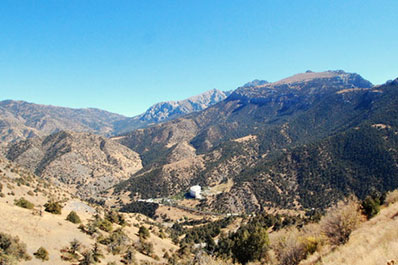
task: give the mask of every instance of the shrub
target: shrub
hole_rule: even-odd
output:
[[[150,256],[153,254],[154,250],[154,248],[153,243],[145,241],[145,240],[142,239],[144,238],[140,238],[139,242],[138,249],[141,253],[145,255]]]
[[[89,221],[87,225],[80,224],[78,228],[83,232],[91,236],[94,236],[94,234],[99,232],[98,229],[97,224],[93,221]]]
[[[45,211],[55,214],[61,214],[62,210],[62,205],[58,202],[51,201],[47,202],[44,206],[45,207]]]
[[[126,223],[125,219],[123,215],[114,210],[112,210],[105,213],[105,219],[112,223],[118,224],[120,225],[124,225]]]
[[[20,207],[28,209],[32,209],[34,208],[34,204],[22,197],[19,200],[15,201],[15,205],[19,206]]]
[[[107,220],[101,219],[99,220],[98,220],[97,224],[98,228],[106,232],[111,232],[113,229],[112,223]]]
[[[331,208],[321,220],[320,224],[322,232],[328,239],[332,245],[338,245],[345,244],[349,239],[349,237],[352,231],[357,228],[361,220],[361,217],[359,205],[356,199],[352,198],[344,202],[339,202],[336,207]]]
[[[134,248],[130,247],[129,247],[126,252],[123,256],[122,263],[129,265],[130,264],[134,264],[136,261],[135,255],[135,251]]]
[[[150,237],[150,233],[148,229],[145,226],[141,226],[139,229],[138,234],[140,238],[146,239]]]
[[[20,242],[18,237],[12,237],[11,235],[3,233],[0,233],[0,264],[15,264],[14,261],[26,260],[30,260],[31,258],[28,254],[26,250],[26,246],[24,243]]]
[[[118,254],[122,252],[130,244],[130,240],[128,236],[124,233],[122,229],[117,229],[110,234],[109,237],[105,238],[99,239],[99,243],[100,243],[107,246],[109,251],[113,253],[114,254]]]
[[[43,247],[40,247],[33,255],[38,259],[39,259],[43,261],[45,261],[49,260],[49,254],[47,250]]]
[[[76,239],[75,239],[71,241],[70,244],[69,251],[71,254],[75,254],[79,251],[81,247],[81,243]]]
[[[378,198],[374,198],[371,196],[367,196],[361,205],[362,207],[362,211],[367,218],[368,219],[370,219],[379,213],[380,209],[380,201]]]
[[[104,258],[104,256],[102,252],[97,243],[95,243],[93,247],[92,252],[93,258],[95,262],[100,262],[98,263],[102,262],[99,260],[102,258]]]
[[[294,265],[299,264],[301,260],[305,259],[309,254],[313,254],[317,249],[320,243],[320,239],[313,236],[302,230],[302,231],[297,230],[297,228],[289,229],[288,230],[279,232],[272,241],[272,246],[278,259],[280,265]]]
[[[79,265],[88,265],[95,264],[95,262],[92,252],[88,251],[86,251],[81,255],[83,256],[79,263]]]
[[[238,260],[240,263],[245,264],[251,261],[259,260],[265,257],[268,250],[269,242],[268,235],[266,229],[262,227],[253,225],[249,225],[240,228],[235,234],[232,238],[234,243],[232,248],[232,252],[234,259]]]
[[[81,223],[81,219],[80,218],[75,211],[71,211],[66,218],[66,220],[67,220],[75,224],[77,224]]]
[[[279,233],[281,234],[274,240],[272,244],[280,265],[295,265],[297,264],[306,257],[306,251],[303,242],[299,238],[299,234],[296,229],[290,230]]]

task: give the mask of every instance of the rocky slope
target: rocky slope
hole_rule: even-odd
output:
[[[87,133],[79,133],[62,131],[46,137],[38,137],[17,142],[9,145],[5,152],[6,157],[11,160],[32,170],[38,175],[56,182],[67,184],[83,197],[87,198],[112,186],[136,172],[142,167],[139,155],[133,151],[113,141],[100,136]]]
[[[121,143],[140,153],[143,160],[144,169],[137,173],[129,180],[118,186],[116,193],[131,192],[131,198],[169,196],[185,190],[191,185],[196,184],[213,187],[231,180],[234,184],[229,192],[207,197],[201,206],[222,211],[255,211],[263,206],[289,208],[323,207],[352,191],[361,197],[373,189],[384,190],[395,188],[397,184],[392,177],[396,172],[396,136],[396,119],[394,107],[398,104],[397,88],[394,84],[376,87],[358,75],[335,70],[319,73],[307,72],[277,82],[239,88],[225,100],[203,111],[191,114],[178,119],[148,128],[134,131],[116,139]],[[358,153],[375,155],[360,158],[349,150],[358,150]],[[382,162],[385,157],[392,158],[391,163],[374,163],[373,160]],[[330,200],[319,200],[319,194],[325,193]],[[388,173],[384,170],[389,167]]]

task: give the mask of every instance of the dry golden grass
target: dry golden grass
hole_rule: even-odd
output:
[[[396,202],[398,202],[398,190],[394,190],[394,191],[389,192],[386,197],[385,203],[387,206]]]
[[[26,243],[27,247],[27,251],[30,256],[40,247],[44,247],[49,253],[49,261],[39,261],[34,258],[28,261],[22,261],[19,263],[24,265],[49,264],[53,265],[70,263],[61,260],[61,249],[67,247],[72,240],[76,239],[84,246],[82,251],[93,247],[95,239],[84,233],[79,229],[77,225],[66,220],[66,216],[73,210],[78,214],[84,224],[95,215],[96,211],[86,203],[74,198],[67,191],[41,180],[34,176],[28,181],[29,186],[25,184],[18,184],[17,180],[22,175],[26,176],[28,173],[11,164],[10,168],[0,158],[0,184],[2,184],[2,192],[5,196],[0,198],[0,212],[2,216],[0,219],[0,232],[6,233],[14,236],[18,236],[22,242]],[[148,262],[151,264],[163,264],[167,261],[162,258],[165,250],[169,252],[178,248],[167,238],[161,238],[152,232],[149,241],[153,243],[154,247],[154,252],[160,259],[159,261],[137,252],[136,257],[139,262]],[[63,205],[62,214],[58,215],[52,214],[44,211],[43,204],[47,202],[50,198],[63,201]],[[106,257],[102,260],[102,264],[113,262],[120,264],[121,255],[113,255],[107,252],[105,246],[99,245]],[[31,210],[22,208],[14,205],[14,200],[24,197],[35,205],[35,208]],[[130,237],[133,242],[138,241],[138,228],[133,225],[128,225],[123,228],[125,233]],[[137,214],[125,214],[126,220],[131,224],[142,224],[144,217]],[[39,184],[41,190],[37,192],[34,191]],[[99,212],[103,213],[105,210],[98,206]],[[159,231],[155,226],[154,230]],[[115,229],[117,224],[113,224]]]
[[[208,216],[206,216],[194,213],[195,212],[189,212],[185,210],[178,208],[170,206],[168,206],[160,205],[156,212],[157,215],[166,215],[170,220],[175,221],[182,219],[185,217],[192,220],[199,220],[204,218]]]
[[[395,203],[384,209],[375,217],[368,221],[363,223],[359,228],[352,233],[348,242],[332,251],[328,254],[317,253],[305,261],[299,264],[306,264],[333,265],[337,264],[368,265],[386,265],[388,261],[394,260],[398,261],[398,203]],[[328,252],[324,250],[323,252]]]

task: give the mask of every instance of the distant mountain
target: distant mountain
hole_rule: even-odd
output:
[[[75,109],[69,108],[35,104],[22,101],[16,101],[10,100],[0,101],[0,136],[1,142],[11,142],[39,136],[46,136],[55,132],[65,130],[80,132],[89,132],[104,136],[108,136],[117,135],[137,128],[141,128],[164,121],[173,119],[192,112],[202,110],[226,98],[230,93],[213,89],[202,94],[180,101],[174,101],[159,103],[152,106],[143,114],[130,118],[102,110],[90,108],[86,109]]]
[[[221,91],[216,89],[214,89],[206,92],[189,98],[184,100],[178,101],[171,101],[158,103],[149,108],[141,117],[140,119],[146,121],[154,122],[158,122],[167,120],[186,114],[198,111],[200,111],[225,99],[230,93]]]
[[[12,142],[18,140],[40,136],[45,136],[58,131],[67,130],[81,132],[90,132],[106,136],[113,134],[113,124],[127,117],[97,109],[76,109],[44,105],[35,104],[22,101],[5,100],[0,102],[0,136],[2,142]]]
[[[117,194],[131,193],[132,198],[144,198],[168,196],[184,191],[191,185],[199,184],[203,186],[216,187],[224,183],[234,183],[227,191],[208,196],[201,206],[224,211],[253,211],[263,206],[288,208],[323,207],[351,192],[363,196],[372,190],[386,190],[398,187],[392,176],[396,173],[396,147],[397,117],[396,112],[398,88],[394,85],[380,86],[375,87],[359,75],[340,71],[328,71],[319,73],[307,72],[277,82],[239,88],[223,101],[202,111],[190,114],[174,120],[126,134],[116,140],[140,154],[144,167],[129,180],[122,183],[116,189]],[[391,158],[387,172],[381,163],[372,160],[383,161],[385,155]],[[374,154],[362,158],[357,158],[358,154]],[[351,153],[355,146],[358,153]],[[349,147],[352,140],[354,146]]]
[[[5,153],[6,158],[35,172],[35,174],[55,182],[66,184],[85,199],[92,196],[108,188],[125,179],[142,168],[141,161],[139,155],[130,149],[113,141],[100,136],[87,133],[79,133],[61,131],[46,137],[38,137],[17,142],[9,145]]]
[[[143,114],[117,122],[116,127],[117,134],[148,126],[154,124],[174,119],[190,113],[203,110],[223,100],[232,93],[229,91],[226,92],[215,89],[213,89],[208,91],[181,101],[170,101],[158,103],[152,106]]]
[[[260,80],[256,79],[243,85],[243,87],[254,87],[264,85],[269,83],[269,82],[265,80]]]

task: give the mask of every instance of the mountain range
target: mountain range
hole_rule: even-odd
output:
[[[395,176],[397,172],[396,117],[397,95],[397,81],[381,86],[375,86],[357,74],[352,74],[341,71],[328,71],[320,73],[306,72],[276,82],[238,88],[228,98],[200,112],[190,114],[180,118],[148,128],[136,130],[114,139],[141,154],[144,168],[131,178],[117,186],[116,194],[129,193],[132,199],[171,196],[179,193],[196,184],[212,188],[228,183],[234,183],[227,191],[209,196],[200,204],[205,209],[232,212],[251,212],[264,207],[304,209],[316,207],[323,208],[351,193],[362,197],[374,190],[384,191],[398,186]]]
[[[7,158],[30,168],[39,175],[72,185],[83,198],[101,194],[103,200],[108,200],[106,196],[129,197],[130,200],[168,197],[183,193],[192,185],[204,186],[207,194],[198,207],[203,210],[222,212],[251,212],[266,208],[290,209],[303,210],[313,208],[323,208],[352,193],[361,198],[374,191],[385,191],[397,188],[398,134],[397,110],[398,100],[398,81],[394,80],[380,86],[375,86],[359,75],[338,70],[317,73],[309,71],[272,83],[265,81],[255,80],[227,93],[215,90],[181,101],[160,103],[153,106],[143,114],[132,118],[93,109],[77,110],[37,105],[25,102],[5,101],[0,103],[3,141],[12,142],[3,148]],[[110,194],[102,192],[116,184]],[[130,202],[123,201],[118,207]]]
[[[214,89],[182,101],[171,101],[158,103],[149,108],[146,112],[140,115],[130,118],[117,114],[93,108],[83,109],[75,109],[69,108],[35,104],[22,101],[6,100],[0,102],[0,138],[2,142],[11,142],[39,136],[46,136],[52,133],[64,130],[79,132],[87,132],[105,136],[113,136],[134,129],[144,127],[181,116],[196,111],[202,110],[226,98],[230,92],[224,92]]]

